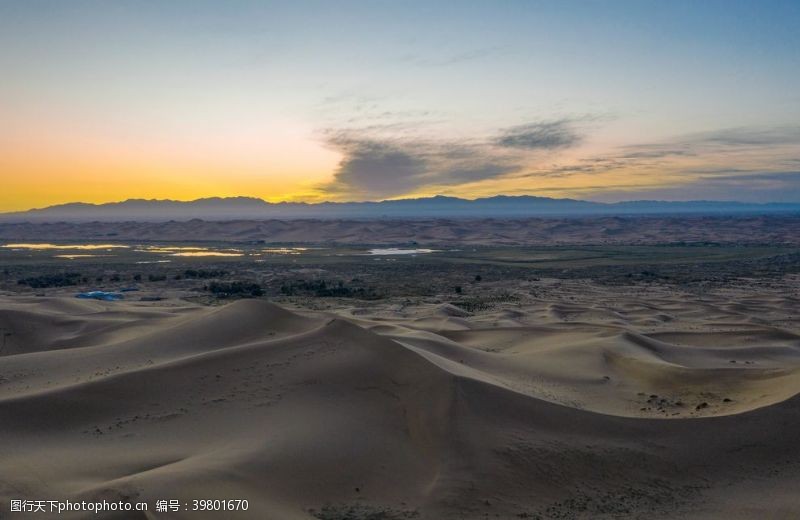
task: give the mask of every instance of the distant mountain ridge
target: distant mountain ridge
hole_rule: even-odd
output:
[[[445,196],[410,199],[358,202],[323,202],[319,203],[287,202],[271,203],[254,197],[203,198],[191,201],[132,199],[119,202],[96,204],[77,202],[18,212],[0,213],[0,222],[11,222],[162,221],[199,219],[208,220],[241,220],[319,218],[323,219],[344,218],[516,218],[543,216],[639,215],[697,214],[706,215],[800,213],[800,203],[751,203],[731,201],[688,201],[684,202],[639,200],[614,203],[604,203],[572,199],[561,199],[531,196],[512,196],[501,195],[471,200]]]

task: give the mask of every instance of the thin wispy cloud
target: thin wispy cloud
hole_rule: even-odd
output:
[[[424,67],[445,67],[497,56],[511,49],[507,46],[489,46],[454,52],[448,54],[444,53],[438,56],[429,53],[425,55],[419,54],[409,54],[402,57],[401,61],[407,62]]]
[[[800,199],[800,171],[783,171],[777,172],[735,173],[731,174],[713,173],[701,174],[676,186],[659,187],[646,189],[633,185],[619,188],[611,187],[605,195],[597,198],[599,200],[619,200],[642,199],[675,200],[734,200],[752,202],[795,202]]]
[[[797,174],[798,158],[800,147],[800,126],[778,126],[774,127],[739,127],[687,134],[659,142],[643,143],[622,146],[608,153],[584,157],[563,163],[537,164],[515,174],[514,178],[554,192],[563,188],[599,200],[622,200],[632,198],[690,199],[697,198],[761,201],[781,201],[796,200],[800,192],[800,178]],[[569,184],[556,185],[552,179],[574,182],[582,187],[569,189]],[[616,182],[621,176],[631,181],[624,184]]]
[[[623,146],[609,153],[583,158],[569,164],[545,165],[520,174],[525,177],[562,177],[574,174],[601,174],[616,170],[660,170],[666,173],[672,170],[691,176],[713,172],[732,174],[739,172],[765,172],[783,169],[797,163],[796,154],[800,153],[796,147],[800,145],[800,127],[783,126],[772,128],[763,127],[723,129],[680,136],[660,142],[640,143]],[[754,161],[766,161],[770,164],[742,169],[741,164]],[[708,165],[703,168],[697,166],[697,162],[704,162]]]
[[[777,149],[789,145],[800,145],[800,126],[779,126],[777,127],[748,127],[726,128],[710,131],[688,134],[660,143],[638,144],[625,147],[628,158],[656,158],[682,156],[696,156],[717,153],[731,154],[773,149]]]
[[[498,146],[528,150],[554,150],[573,147],[581,143],[583,137],[575,127],[575,121],[567,119],[562,119],[553,121],[536,122],[513,127],[505,131],[495,142]]]
[[[688,144],[708,144],[732,147],[750,147],[775,146],[791,144],[800,144],[800,126],[781,126],[777,127],[743,127],[723,129],[715,131],[695,134],[689,136]]]

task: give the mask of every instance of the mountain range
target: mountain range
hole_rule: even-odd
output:
[[[205,198],[189,201],[130,199],[125,201],[99,204],[71,203],[18,212],[0,213],[0,222],[164,221],[200,219],[207,220],[330,218],[518,218],[542,216],[649,215],[687,214],[710,215],[800,213],[800,203],[753,203],[730,201],[655,201],[645,200],[611,203],[529,196],[496,196],[471,200],[454,197],[436,196],[425,198],[359,202],[323,202],[319,203],[287,202],[272,203],[253,197]]]

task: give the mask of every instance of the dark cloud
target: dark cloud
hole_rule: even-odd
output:
[[[414,188],[425,173],[427,168],[426,161],[422,158],[409,153],[391,144],[365,140],[340,139],[333,140],[331,144],[343,151],[345,155],[339,166],[334,183],[328,187],[330,191],[353,191],[370,196],[385,196],[405,192]]]
[[[494,141],[498,146],[528,150],[557,150],[576,146],[582,142],[582,136],[575,130],[573,120],[563,119],[554,121],[531,123],[510,128]]]
[[[518,161],[495,154],[483,143],[468,143],[433,141],[418,141],[382,139],[363,136],[359,133],[340,132],[329,134],[328,144],[342,153],[343,157],[332,182],[321,187],[323,191],[362,197],[387,197],[403,194],[426,185],[455,185],[498,177],[519,169]]]
[[[533,154],[577,145],[581,141],[568,120],[525,124],[504,131],[500,138],[468,141],[429,140],[415,139],[403,128],[393,129],[374,125],[355,130],[328,131],[324,135],[329,146],[341,152],[343,156],[332,182],[320,187],[323,191],[359,197],[386,197],[400,195],[424,186],[450,186],[500,177],[520,171]]]

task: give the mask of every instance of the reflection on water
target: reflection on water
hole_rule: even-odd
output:
[[[310,248],[300,247],[281,247],[279,248],[268,248],[261,250],[265,253],[275,254],[290,255],[295,255],[300,254],[308,250]]]
[[[184,252],[171,253],[171,256],[188,257],[236,257],[243,256],[245,253],[237,252],[207,251],[186,251]]]
[[[432,253],[440,250],[428,249],[422,249],[418,248],[412,249],[390,248],[380,248],[378,249],[372,249],[368,251],[368,254],[373,255],[404,255],[423,254]]]
[[[57,255],[53,255],[54,258],[73,259],[85,258],[98,257],[109,257],[113,255],[106,255],[84,254],[59,254]]]
[[[136,253],[147,253],[170,256],[183,257],[238,257],[245,256],[245,252],[241,249],[231,248],[219,248],[199,246],[145,245],[95,244],[64,244],[42,243],[10,243],[0,246],[2,248],[13,251],[46,251],[50,250],[61,251],[106,251],[111,252],[116,249],[130,250]],[[72,260],[77,259],[106,256],[115,256],[110,254],[103,255],[86,253],[76,253],[53,254],[53,258]],[[302,251],[306,248],[278,248],[273,251],[289,255],[293,251]],[[156,263],[167,263],[171,260],[159,260],[149,261],[145,260],[135,262],[139,264]]]
[[[168,246],[147,246],[145,247],[134,250],[137,252],[146,252],[150,253],[171,254],[182,252],[204,251],[208,251],[208,248],[204,247],[190,247]]]
[[[266,257],[272,255],[301,255],[325,248],[289,246],[245,248],[226,247],[222,244],[191,246],[187,245],[155,244],[151,245],[139,244],[126,245],[118,244],[64,244],[42,243],[8,243],[0,247],[12,251],[67,251],[62,254],[57,254],[52,257],[69,260],[106,256],[113,256],[124,258],[131,253],[148,254],[172,257]],[[387,247],[364,250],[349,250],[337,253],[335,249],[329,253],[338,256],[363,255],[383,256],[429,254],[441,251],[436,249]],[[171,260],[139,260],[136,264],[165,263]],[[109,254],[96,254],[95,251],[105,251]]]
[[[112,244],[62,244],[40,243],[14,243],[10,244],[6,244],[0,247],[14,249],[45,250],[101,250],[119,248],[127,249],[131,246],[124,245]]]
[[[140,252],[163,254],[171,256],[186,257],[235,257],[244,256],[244,253],[238,249],[233,249],[213,250],[207,247],[187,246],[147,246],[134,250]]]

